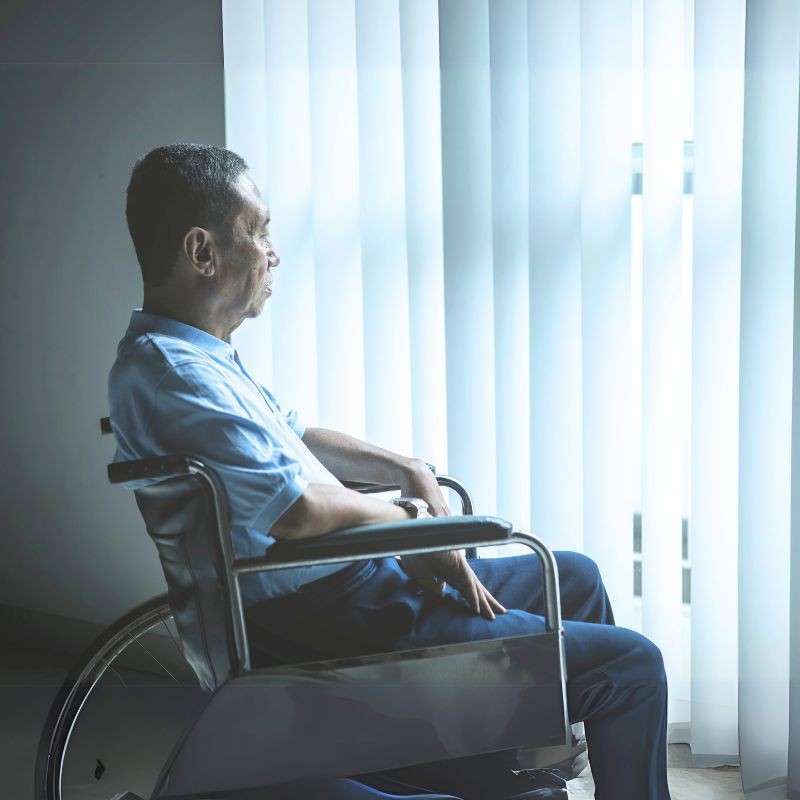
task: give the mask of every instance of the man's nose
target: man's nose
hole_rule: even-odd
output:
[[[280,263],[280,258],[274,249],[270,248],[268,255],[268,259],[269,267],[273,268],[277,267]]]

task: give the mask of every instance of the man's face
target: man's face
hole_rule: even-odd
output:
[[[256,185],[247,175],[241,174],[236,183],[242,199],[242,209],[234,219],[232,240],[229,246],[219,251],[221,261],[218,287],[220,300],[232,317],[240,321],[248,317],[255,317],[260,314],[268,297],[272,294],[271,286],[273,278],[270,271],[281,262],[269,241],[269,211],[263,201]]]

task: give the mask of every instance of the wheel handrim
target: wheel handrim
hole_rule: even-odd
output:
[[[133,651],[136,643],[175,683],[181,683],[165,664],[140,641],[159,628],[164,628],[172,641],[178,655],[173,655],[174,659],[183,659],[176,635],[170,628],[172,616],[166,596],[160,596],[138,607],[109,628],[88,648],[59,691],[50,713],[40,743],[37,762],[36,789],[36,800],[65,800],[63,782],[65,764],[69,757],[73,736],[80,725],[82,713],[95,692],[102,678],[112,672],[124,688],[128,689],[121,673],[115,667],[125,653]]]

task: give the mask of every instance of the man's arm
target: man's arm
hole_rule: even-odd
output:
[[[277,539],[293,540],[318,536],[346,528],[383,522],[404,521],[410,519],[407,511],[400,507],[359,493],[341,486],[316,483],[308,485],[301,495],[283,514],[270,529],[269,534]]]
[[[323,465],[340,480],[379,483],[400,486],[402,496],[424,499],[432,516],[445,516],[450,514],[442,492],[432,472],[423,461],[402,456],[339,432],[318,428],[308,428],[301,439]],[[465,558],[463,551],[451,551],[405,556],[400,560],[404,570],[426,590],[440,596],[449,581],[467,601],[472,610],[488,619],[494,619],[496,613],[505,613],[505,609],[480,582]],[[357,513],[353,506],[345,515],[337,504],[347,502],[342,494],[346,489],[315,484],[312,495],[316,495],[316,488],[339,491],[310,498],[308,509],[312,513],[330,503],[330,513],[335,514],[340,521],[355,513],[367,515],[373,513],[372,506],[360,505]],[[389,520],[387,515],[378,519],[365,519],[361,522],[347,522],[340,527]],[[350,492],[361,500],[367,502],[370,498]],[[380,505],[397,508],[381,501],[372,500]],[[321,517],[316,524],[326,526]],[[338,528],[327,526],[326,533]],[[302,513],[298,510],[298,521],[302,520]],[[305,494],[294,505],[304,501]],[[406,518],[406,512],[399,509]],[[374,514],[381,513],[375,508]]]
[[[301,439],[318,460],[339,480],[399,485],[402,495],[424,499],[432,516],[444,516],[450,513],[441,490],[432,472],[422,460],[403,456],[373,445],[341,432],[320,428],[308,428]]]
[[[303,493],[283,514],[268,532],[277,539],[293,540],[318,536],[348,527],[409,519],[407,512],[398,506],[357,493],[344,487],[317,483],[308,485]],[[505,609],[480,582],[466,560],[463,551],[448,551],[406,556],[402,558],[401,563],[405,571],[425,589],[437,595],[442,595],[446,582],[451,583],[467,601],[473,612],[493,620],[496,613],[504,613]]]

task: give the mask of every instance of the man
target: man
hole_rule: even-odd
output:
[[[276,540],[305,538],[356,525],[403,520],[422,512],[438,516],[450,513],[436,481],[422,461],[395,454],[336,431],[303,427],[295,413],[284,413],[274,395],[251,378],[228,340],[245,319],[259,315],[272,292],[272,271],[281,263],[269,239],[269,213],[241,158],[225,149],[196,145],[175,145],[156,149],[136,162],[128,189],[127,219],[145,283],[143,309],[134,313],[109,378],[110,413],[121,461],[176,452],[197,456],[216,471],[226,490],[236,555],[259,556]],[[460,551],[299,569],[251,576],[242,586],[249,619],[279,655],[294,657],[310,654],[341,655],[530,633],[544,630],[541,580],[536,556],[468,561]],[[669,800],[666,778],[666,681],[660,651],[644,637],[613,625],[613,614],[595,564],[576,553],[557,553],[564,620],[570,720],[584,720],[597,798]],[[407,502],[395,505],[345,489],[340,480],[398,484]]]

